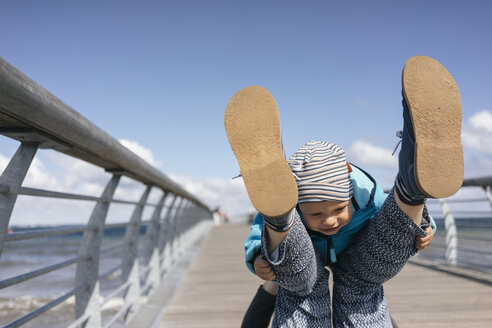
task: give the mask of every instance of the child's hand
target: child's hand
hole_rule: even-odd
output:
[[[431,227],[427,227],[429,228],[426,228],[426,233],[427,231],[428,235],[423,237],[417,237],[416,240],[415,244],[416,248],[420,250],[424,250],[425,248],[431,244],[433,237],[433,231]]]
[[[272,268],[269,263],[260,256],[257,256],[254,261],[254,269],[258,277],[264,280],[268,280],[269,281],[273,280],[276,276]]]

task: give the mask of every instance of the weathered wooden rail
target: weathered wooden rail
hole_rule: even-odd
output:
[[[151,296],[162,282],[165,274],[181,254],[185,246],[193,243],[206,229],[203,225],[211,222],[211,211],[199,199],[123,146],[119,142],[0,57],[0,134],[20,141],[19,148],[0,177],[0,256],[4,245],[28,239],[83,233],[79,251],[67,260],[1,280],[0,289],[7,288],[51,272],[75,265],[75,283],[72,289],[44,305],[8,323],[2,323],[6,327],[20,327],[74,296],[75,300],[75,316],[72,323],[66,322],[67,327],[108,327],[117,323],[129,324],[140,309],[142,295]],[[108,172],[109,180],[101,196],[85,195],[23,187],[22,184],[36,152],[41,148],[50,148],[98,166]],[[89,201],[96,203],[86,226],[8,233],[9,223],[18,195]],[[145,189],[139,200],[133,201],[118,200],[113,197],[121,176],[126,176],[144,185]],[[128,222],[106,225],[106,218],[110,206],[116,202],[135,206]],[[115,315],[103,321],[101,314],[102,305],[117,296],[123,298],[124,304]],[[117,228],[125,228],[125,236],[120,244],[104,247],[102,241],[105,231]],[[105,278],[116,273],[121,275],[121,284],[105,296],[100,294],[99,285]],[[120,264],[105,272],[100,272],[101,256],[116,252],[121,259]],[[146,205],[154,208],[151,220],[142,221],[142,214]],[[148,201],[150,192],[156,189],[162,194],[156,204]],[[141,228],[145,229],[145,238],[139,242]],[[143,253],[139,259],[139,247]]]

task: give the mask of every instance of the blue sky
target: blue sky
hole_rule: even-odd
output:
[[[239,170],[224,132],[223,115],[227,102],[236,91],[249,85],[262,85],[273,94],[279,107],[285,148],[288,156],[309,139],[333,141],[346,149],[350,160],[368,167],[384,187],[389,187],[397,169],[387,154],[396,145],[395,131],[401,128],[400,81],[403,64],[413,55],[428,55],[440,61],[453,75],[461,90],[464,128],[469,129],[465,148],[465,176],[491,175],[492,151],[483,136],[492,136],[492,67],[490,63],[492,22],[492,3],[487,1],[159,1],[5,1],[0,5],[0,55],[115,138],[128,140],[149,151],[159,169],[203,196],[211,205],[216,204],[237,212],[243,211],[245,194],[240,192],[238,183],[229,181]],[[18,144],[0,138],[0,154],[9,159]],[[242,206],[235,208],[225,194],[231,194],[231,183]],[[48,159],[40,157],[46,170],[55,172]],[[211,185],[215,195],[208,200],[206,193]]]

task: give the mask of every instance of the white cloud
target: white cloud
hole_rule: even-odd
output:
[[[0,155],[0,170],[2,173],[8,164],[9,160],[9,159],[1,154]]]
[[[104,169],[97,166],[69,156],[55,151],[48,150],[44,158],[53,166],[55,166],[58,178],[60,180],[61,190],[76,193],[92,195],[100,195],[110,177],[110,174],[104,171]]]
[[[112,175],[94,165],[51,150],[39,150],[31,165],[23,185],[37,188],[93,196],[99,196]],[[27,196],[19,196],[10,224],[21,225],[86,224],[94,206],[94,202],[61,200]],[[201,200],[212,209],[219,207],[231,217],[246,215],[251,207],[242,179],[225,179],[209,177],[198,179],[170,174],[170,177],[184,188]],[[126,177],[122,177],[115,194],[116,199],[135,201],[139,200],[145,189],[145,185]],[[133,210],[133,205],[121,205],[115,204],[110,207],[107,222],[121,222],[129,219]],[[127,146],[146,151],[142,157],[154,165],[161,164],[155,158],[151,151],[131,142],[123,141]],[[149,198],[150,202],[156,203],[162,194],[160,190],[153,189]],[[4,169],[10,159],[0,154],[0,168]],[[152,213],[153,207],[148,207],[144,212],[144,219],[148,219]]]
[[[220,207],[222,211],[226,213],[231,217],[244,215],[250,212],[251,206],[242,178],[232,179],[213,178],[209,177],[200,179],[194,179],[184,176],[171,175],[170,177],[188,191],[194,195],[213,210],[217,207]]]
[[[465,169],[464,172],[465,178],[471,178],[488,176],[492,176],[492,157],[479,154],[473,154],[467,157],[467,153],[465,149],[465,161],[464,165]]]
[[[475,114],[471,117],[469,118],[468,123],[471,126],[475,129],[481,130],[486,132],[488,133],[492,133],[492,113],[486,110],[484,110]]]
[[[36,156],[32,161],[25,178],[23,185],[26,185],[30,187],[45,189],[54,190],[59,190],[60,184],[57,178],[51,174],[47,172],[44,163]],[[10,160],[6,157],[0,154],[0,171],[2,172],[7,166]]]
[[[485,110],[477,113],[472,116],[463,124],[462,141],[464,147],[465,171],[465,179],[475,177],[490,176],[492,171],[492,112]],[[392,150],[381,147],[364,140],[357,140],[352,144],[347,152],[347,156],[348,160],[360,165],[374,176],[381,185],[387,187],[391,186],[395,174],[398,167],[398,152],[391,156]],[[394,171],[388,169],[396,169]]]
[[[489,156],[492,156],[492,112],[484,110],[477,113],[470,117],[463,127],[462,136],[462,141],[464,146],[480,152]]]
[[[99,167],[51,150],[40,150],[33,161],[25,181],[24,185],[39,188],[95,196],[99,196],[112,175]],[[219,207],[231,217],[242,216],[251,211],[251,205],[242,179],[227,179],[208,177],[194,178],[166,173],[177,183],[201,200],[212,209]],[[86,223],[94,205],[92,202],[66,201],[23,196],[19,198],[14,214],[15,224],[65,224]],[[492,164],[492,148],[492,114],[488,111],[483,111],[474,115],[464,124],[463,141],[465,146],[479,151],[468,156],[465,165],[465,173],[467,177],[489,175]],[[391,156],[392,150],[374,144],[365,140],[361,139],[354,142],[347,152],[347,158],[370,172],[382,186],[391,186],[397,166],[397,155]],[[114,198],[137,201],[145,189],[145,185],[123,176]],[[160,166],[161,162],[157,160],[152,152],[138,143],[122,139],[121,143],[152,165]],[[122,204],[121,208],[113,206],[107,222],[127,221],[134,207]],[[4,169],[10,159],[0,153],[0,169]],[[155,203],[162,193],[153,190],[153,197]],[[478,195],[480,190],[473,192]]]
[[[24,184],[32,187],[50,190],[56,190],[60,188],[60,184],[57,178],[46,171],[46,168],[42,161],[37,157],[35,157],[32,162],[29,168],[28,172],[24,181]]]
[[[153,153],[150,149],[146,148],[135,141],[131,141],[126,139],[120,139],[119,142],[124,146],[133,152],[153,166],[157,168],[161,166],[163,162],[156,160],[156,159]]]
[[[348,160],[361,165],[366,166],[392,168],[398,167],[397,155],[393,156],[391,155],[392,151],[388,149],[378,146],[372,144],[366,141],[362,140],[356,140],[350,147],[347,153]]]
[[[26,187],[32,187],[46,190],[99,197],[112,175],[104,171],[104,169],[94,165],[52,150],[39,150],[33,160],[22,185]],[[19,196],[14,209],[10,223],[16,225],[41,225],[64,224],[75,224],[86,223],[94,206],[94,202],[67,200],[28,196]],[[115,193],[115,199],[134,201],[139,200],[145,188],[144,184],[126,177],[122,177]],[[128,220],[133,209],[131,205],[112,205],[107,219],[112,222]],[[4,170],[10,160],[0,153],[0,170]],[[162,192],[153,191],[149,200],[155,203]]]
[[[490,217],[491,209],[489,201],[488,201],[484,190],[480,187],[463,187],[455,194],[447,199],[447,203],[455,218],[472,217],[481,217],[485,216]],[[433,200],[428,200],[427,204],[430,214],[435,217],[442,217],[443,215],[441,204],[437,200],[431,199]],[[462,202],[464,199],[473,201],[470,202]],[[460,200],[461,202],[454,202],[451,200]]]

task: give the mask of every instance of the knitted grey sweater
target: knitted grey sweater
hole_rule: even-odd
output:
[[[357,235],[347,249],[338,256],[338,262],[331,266],[334,276],[333,303],[333,323],[335,327],[392,327],[387,305],[385,301],[382,284],[396,275],[403,267],[409,258],[418,252],[414,245],[415,237],[427,235],[414,221],[399,209],[392,191],[378,212]],[[328,281],[329,271],[324,268],[319,256],[314,249],[308,234],[297,213],[295,221],[289,234],[273,254],[268,254],[268,231],[264,225],[262,236],[262,255],[271,265],[277,276],[275,280],[280,286],[276,303],[273,327],[331,327],[330,301]],[[428,217],[426,209],[423,216]]]

